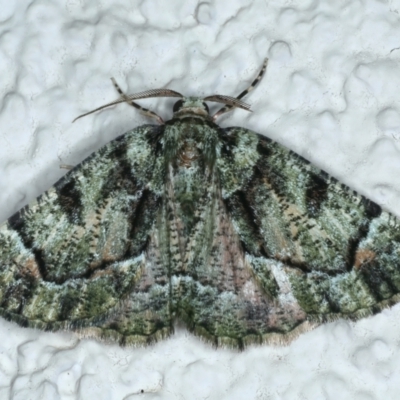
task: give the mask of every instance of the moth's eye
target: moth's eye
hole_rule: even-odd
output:
[[[178,111],[183,105],[183,101],[182,100],[178,100],[174,105],[173,107],[173,111],[174,113]]]
[[[209,109],[208,105],[204,102],[202,103],[207,112],[208,113],[209,113]]]

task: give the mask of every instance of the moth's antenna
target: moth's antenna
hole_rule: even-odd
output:
[[[226,105],[231,105],[229,106],[241,108],[247,111],[251,111],[250,109],[250,105],[241,101],[238,99],[233,97],[221,95],[213,95],[203,98],[204,101],[208,101],[222,103]]]
[[[239,100],[245,96],[255,88],[260,81],[264,75],[268,64],[268,58],[265,58],[261,69],[259,73],[255,79],[248,88],[238,95],[235,99]],[[226,103],[227,105],[221,108],[217,113],[212,116],[212,119],[215,121],[218,117],[227,112],[231,111],[234,107],[238,107],[237,105]],[[214,96],[210,96],[208,97],[212,97]]]
[[[157,119],[160,124],[164,123],[163,119],[158,115],[152,111],[137,104],[133,100],[148,98],[161,97],[178,97],[182,98],[183,95],[175,91],[168,89],[156,89],[138,93],[137,94],[127,95],[124,93],[116,82],[114,78],[111,78],[112,83],[118,92],[121,96],[121,98],[90,111],[79,116],[72,121],[73,122],[83,117],[96,112],[103,109],[117,104],[126,102],[130,105],[136,108],[143,114],[149,117]]]

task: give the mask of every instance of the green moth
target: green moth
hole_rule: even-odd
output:
[[[242,348],[251,343],[284,342],[321,323],[340,317],[355,319],[372,314],[398,301],[400,289],[400,236],[399,221],[376,204],[351,190],[291,151],[261,135],[240,127],[222,128],[215,123],[217,117],[235,108],[250,109],[241,99],[261,80],[267,65],[266,59],[260,72],[250,87],[236,97],[215,95],[204,98],[189,98],[169,89],[158,89],[131,95],[124,94],[115,82],[121,98],[91,112],[119,103],[126,102],[157,121],[157,125],[139,126],[110,142],[70,171],[32,204],[20,210],[0,227],[0,315],[23,326],[52,330],[67,329],[129,345],[147,344],[172,334],[176,319],[183,321],[189,330],[214,344]],[[150,97],[180,97],[173,109],[173,118],[165,122],[155,113],[138,105],[135,101]],[[223,108],[210,117],[207,101],[223,103]]]

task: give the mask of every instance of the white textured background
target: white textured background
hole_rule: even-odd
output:
[[[253,114],[238,110],[219,120],[222,126],[241,125],[275,139],[304,156],[345,183],[400,216],[400,0],[226,0],[203,2],[192,0],[0,0],[0,221],[4,220],[49,187],[67,171],[59,169],[59,164],[75,164],[105,143],[127,130],[148,121],[126,104],[71,123],[72,118],[117,97],[108,77],[114,76],[128,93],[166,86],[189,95],[206,95],[215,92],[230,95],[239,94],[252,79],[266,56],[270,58],[267,74],[260,87],[246,99],[253,105]],[[70,333],[45,333],[21,328],[0,319],[0,399],[30,400],[115,399],[218,399],[348,400],[398,399],[400,391],[400,310],[399,306],[353,324],[340,320],[303,335],[286,347],[261,346],[241,352],[211,348],[179,327],[172,338],[148,348],[121,348],[89,340],[80,340]],[[143,101],[168,119],[174,99]]]

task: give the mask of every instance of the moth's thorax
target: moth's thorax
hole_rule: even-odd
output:
[[[166,123],[164,130],[162,141],[164,145],[166,160],[176,166],[187,168],[198,165],[201,169],[207,165],[209,166],[214,164],[217,152],[220,145],[219,130],[217,125],[201,117],[195,116],[188,116],[180,118],[174,118]]]
[[[193,140],[189,139],[188,139],[183,142],[182,146],[179,151],[178,154],[177,164],[181,167],[185,167],[187,168],[191,167],[193,163],[201,157],[201,150]]]

